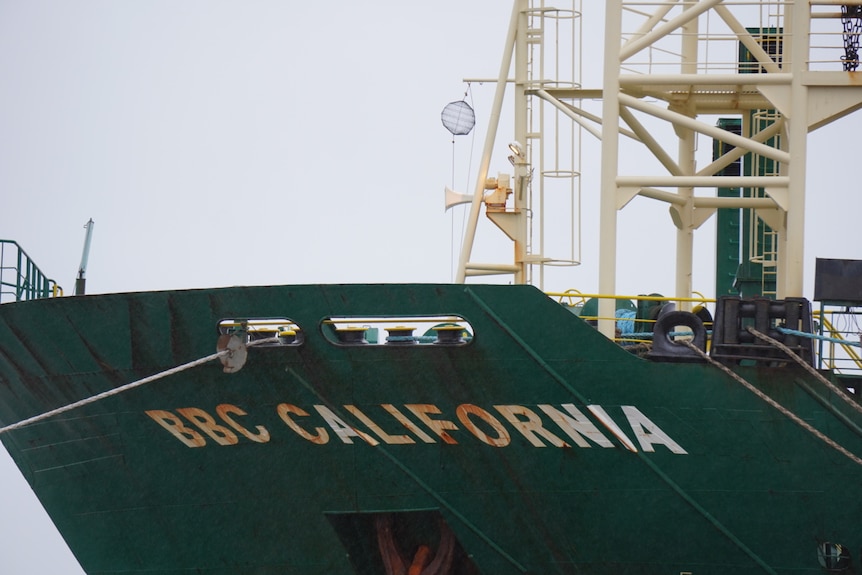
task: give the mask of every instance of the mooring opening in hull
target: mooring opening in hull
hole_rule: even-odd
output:
[[[354,571],[358,575],[479,575],[479,571],[441,514],[439,510],[401,510],[397,511],[327,513],[327,517],[345,548]]]

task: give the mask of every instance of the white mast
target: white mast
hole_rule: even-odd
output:
[[[578,265],[580,244],[576,239],[580,192],[577,142],[571,129],[561,135],[557,127],[560,119],[576,117],[576,109],[570,104],[580,86],[580,50],[576,43],[580,40],[580,0],[568,0],[565,8],[547,7],[539,0],[515,0],[498,77],[490,121],[460,256],[456,281],[463,282],[470,276],[509,275],[514,283],[542,283],[544,265]],[[512,260],[501,263],[472,262],[472,250],[482,204],[486,207],[486,215],[513,243]],[[512,86],[514,106],[514,128],[502,144],[496,138],[505,90]],[[489,177],[491,159],[495,153],[512,162],[505,164],[511,172]],[[564,226],[556,225],[552,228],[546,223],[561,213],[570,214]],[[546,239],[564,237],[562,244],[569,249],[550,248]],[[475,79],[470,82],[487,82],[494,80]],[[514,78],[508,77],[514,67]]]

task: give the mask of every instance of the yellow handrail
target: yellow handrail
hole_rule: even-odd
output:
[[[715,299],[706,298],[698,292],[694,292],[698,297],[681,297],[646,295],[616,295],[583,293],[576,289],[568,289],[563,292],[545,292],[549,297],[554,298],[561,304],[575,308],[583,308],[590,299],[607,299],[635,301],[676,302],[689,302],[701,304],[714,303]],[[632,321],[642,324],[655,323],[656,319],[637,318],[603,317],[596,315],[579,315],[582,319],[590,321],[606,320],[615,321]],[[617,342],[647,343],[651,340],[632,337],[638,334],[619,334],[613,339]]]
[[[830,338],[845,341],[844,333],[835,328],[829,320],[821,316],[820,312],[815,311],[813,315],[817,319],[822,323],[824,330],[828,333]],[[838,343],[838,344],[851,361],[856,365],[856,368],[862,370],[862,358],[853,346],[848,343]],[[830,349],[829,355],[821,354],[821,360],[828,368],[833,369],[838,368],[835,362],[836,356],[834,351],[835,342],[828,342]]]
[[[545,292],[549,296],[561,299],[567,297],[576,297],[583,300],[595,298],[596,299],[624,299],[633,300],[656,301],[689,302],[710,303],[716,303],[715,299],[700,297],[682,297],[660,296],[638,295],[618,295],[582,293],[576,290],[570,290],[563,292]]]

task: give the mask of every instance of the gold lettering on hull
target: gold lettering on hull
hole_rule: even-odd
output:
[[[311,444],[327,445],[334,436],[343,444],[354,445],[356,438],[371,446],[383,444],[395,446],[438,443],[457,445],[470,435],[481,443],[498,448],[509,447],[515,440],[536,447],[589,448],[594,444],[603,448],[621,447],[634,452],[639,451],[635,443],[602,406],[586,405],[586,410],[618,443],[612,442],[588,415],[573,404],[528,406],[513,404],[492,406],[499,416],[480,406],[466,403],[454,408],[454,418],[449,417],[440,407],[432,404],[404,404],[403,409],[391,404],[358,407],[351,404],[340,406],[313,405],[310,411],[292,403],[280,403],[275,410],[285,429]],[[262,425],[246,424],[252,417],[243,408],[223,402],[214,408],[215,415],[199,407],[176,408],[172,411],[155,409],[143,412],[185,446],[196,449],[210,445],[233,446],[241,442],[268,443],[278,426],[268,428]],[[657,445],[662,445],[673,454],[687,454],[686,450],[635,406],[618,406],[641,451],[654,452]]]
[[[285,403],[281,403],[277,408],[278,414],[288,427],[305,439],[313,443],[320,444],[325,444],[330,440],[327,431],[321,427],[314,428],[315,433],[308,432],[297,423],[293,419],[290,414],[294,414],[303,417],[309,417],[308,413],[299,407]]]
[[[485,443],[497,447],[506,447],[511,441],[511,437],[503,424],[487,411],[477,406],[470,404],[461,404],[456,410],[456,414],[459,420],[473,435]],[[490,426],[496,434],[496,437],[492,437],[487,434],[479,427],[474,422],[471,416],[475,416],[482,421]]]

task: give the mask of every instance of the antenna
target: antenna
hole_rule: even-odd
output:
[[[94,221],[91,217],[84,227],[87,230],[84,245],[82,257],[75,285],[75,295],[85,295],[85,285],[86,281],[85,276],[94,225]]]

